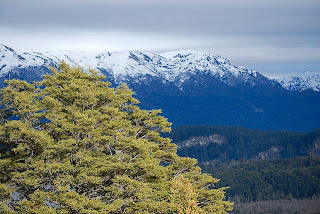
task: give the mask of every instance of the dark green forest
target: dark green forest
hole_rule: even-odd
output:
[[[179,147],[178,152],[181,156],[192,157],[199,160],[199,165],[203,171],[212,174],[213,176],[221,179],[217,186],[229,186],[227,193],[227,199],[237,202],[244,202],[270,200],[293,199],[306,199],[320,194],[320,129],[314,131],[310,133],[302,133],[283,131],[280,132],[251,130],[239,127],[186,126],[175,129],[170,136]]]
[[[245,160],[227,163],[211,164],[200,163],[200,167],[205,171],[220,179],[221,179],[217,186],[228,186],[230,187],[227,192],[229,199],[240,202],[268,200],[291,199],[299,199],[310,198],[320,193],[320,158],[308,156],[309,157],[295,157],[284,159],[270,161],[266,160]]]
[[[289,158],[295,156],[307,156],[311,154],[318,155],[320,154],[320,147],[315,146],[315,143],[320,144],[320,140],[318,141],[320,134],[320,128],[310,133],[303,133],[283,131],[278,132],[272,131],[263,131],[251,130],[239,127],[226,127],[204,126],[186,126],[175,129],[170,136],[179,147],[179,155],[197,158],[199,162],[208,162],[212,161],[219,162],[226,162],[231,160],[250,159],[268,159],[270,160],[282,158]],[[223,142],[217,143],[213,140],[209,140],[210,136],[216,136],[223,140]],[[192,145],[186,145],[186,141],[191,138],[196,142]],[[205,141],[205,145],[200,145],[199,141]],[[206,138],[208,139],[197,139],[198,137]]]

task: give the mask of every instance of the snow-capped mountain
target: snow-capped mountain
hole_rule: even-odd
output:
[[[179,85],[191,76],[197,73],[202,73],[217,77],[223,82],[228,84],[232,84],[232,80],[247,81],[261,75],[257,72],[243,67],[236,66],[226,59],[219,56],[204,52],[198,51],[183,51],[171,52],[160,54],[156,54],[148,52],[135,51],[115,52],[105,52],[99,53],[75,51],[62,51],[46,53],[33,52],[29,53],[16,51],[4,45],[0,45],[0,76],[2,77],[11,72],[15,72],[19,73],[23,69],[38,67],[42,67],[57,66],[62,61],[85,68],[92,68],[100,70],[103,74],[113,78],[117,82],[121,82],[125,81],[129,78],[142,78],[147,75],[158,77],[164,81],[175,82],[176,85]]]
[[[290,87],[285,88],[286,84],[268,78],[257,72],[244,67],[235,65],[228,60],[216,55],[200,51],[178,51],[159,54],[139,51],[105,52],[60,51],[42,53],[36,52],[26,52],[18,51],[4,45],[0,45],[0,87],[6,86],[3,80],[17,78],[30,82],[42,80],[44,74],[50,72],[49,66],[57,67],[60,62],[64,61],[69,64],[83,67],[86,71],[89,68],[96,69],[106,76],[108,80],[115,86],[123,82],[127,83],[141,102],[140,106],[144,109],[163,109],[163,115],[176,126],[192,124],[211,125],[241,126],[254,129],[281,130],[310,131],[320,126],[320,95],[319,88],[312,88],[317,91],[297,89]],[[313,84],[305,84],[304,88],[315,85]],[[310,83],[313,77],[309,76]],[[307,78],[301,78],[306,82]],[[320,78],[316,76],[315,80]]]
[[[293,76],[283,77],[278,79],[278,82],[285,88],[289,90],[298,91],[303,91],[307,89],[311,89],[315,91],[320,91],[320,72],[305,71],[299,75]]]

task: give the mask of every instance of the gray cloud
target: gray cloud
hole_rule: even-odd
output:
[[[41,48],[48,49],[56,48],[91,49],[105,47],[104,49],[118,50],[129,49],[138,49],[162,52],[167,50],[188,49],[198,49],[213,52],[229,58],[239,64],[251,66],[263,70],[268,67],[270,73],[280,67],[286,72],[299,72],[290,65],[296,64],[295,68],[306,69],[313,65],[313,69],[320,69],[320,58],[319,54],[320,44],[320,2],[316,0],[270,0],[266,1],[246,0],[196,0],[164,0],[160,1],[140,0],[72,0],[65,1],[59,0],[54,1],[32,0],[2,0],[0,10],[0,40],[23,48],[34,45],[36,50],[37,43],[41,42]],[[277,64],[274,69],[269,64]]]

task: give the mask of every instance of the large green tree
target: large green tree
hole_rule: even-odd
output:
[[[224,213],[231,209],[232,204],[224,200],[225,188],[215,189],[214,184],[219,181],[207,174],[202,174],[194,159],[177,157],[177,147],[167,138],[160,137],[160,133],[170,131],[170,124],[164,117],[160,116],[161,110],[142,110],[137,106],[138,100],[133,97],[133,92],[125,85],[114,88],[110,87],[110,83],[102,81],[105,77],[92,70],[86,73],[80,68],[61,63],[59,69],[51,68],[52,74],[45,75],[43,81],[32,84],[18,80],[7,81],[8,86],[2,90],[1,96],[2,104],[0,135],[1,154],[0,163],[0,213],[7,213],[194,213]]]

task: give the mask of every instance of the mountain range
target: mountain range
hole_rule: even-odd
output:
[[[137,51],[111,52],[104,51],[100,53],[76,51],[34,52],[24,52],[15,50],[5,45],[0,45],[0,87],[5,86],[4,80],[13,78],[22,79],[31,82],[41,80],[43,74],[50,72],[49,66],[57,67],[61,61],[87,69],[91,68],[96,69],[106,76],[108,80],[115,86],[125,82],[136,92],[136,96],[141,102],[141,107],[147,109],[161,108],[164,115],[176,126],[191,124],[212,125],[224,125],[241,126],[254,129],[277,130],[310,131],[320,127],[320,81],[319,74],[311,72],[306,72],[297,77],[287,77],[276,80],[268,78],[256,71],[240,66],[235,65],[225,58],[212,54],[200,51],[178,51],[159,54]]]

